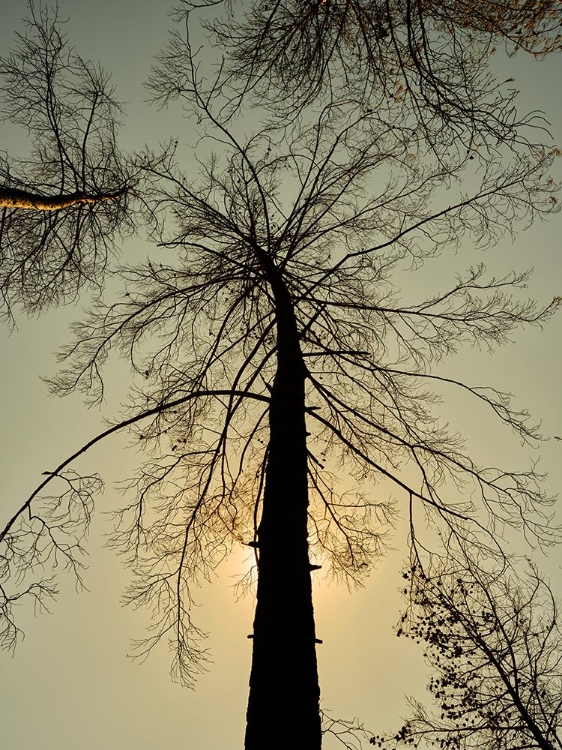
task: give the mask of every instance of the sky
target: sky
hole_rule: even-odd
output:
[[[17,616],[26,636],[13,655],[0,652],[0,725],[3,745],[14,750],[83,750],[128,748],[138,750],[171,746],[207,750],[242,747],[251,651],[252,596],[235,599],[235,576],[247,570],[246,552],[238,550],[221,568],[216,579],[199,589],[197,623],[210,634],[208,641],[212,662],[192,692],[169,680],[169,655],[165,648],[140,666],[127,658],[131,638],[142,636],[147,620],[145,614],[120,607],[119,598],[128,579],[118,559],[102,545],[109,521],[98,513],[90,537],[85,583],[90,591],[77,594],[68,578],[60,577],[61,592],[50,613],[36,616],[23,606]],[[400,604],[400,571],[404,561],[404,522],[399,522],[388,556],[378,564],[363,590],[351,591],[316,578],[314,586],[318,638],[324,640],[318,651],[323,708],[344,719],[358,718],[375,733],[397,728],[406,709],[405,694],[423,698],[427,679],[418,647],[394,635]],[[78,395],[61,400],[50,397],[40,376],[55,373],[54,353],[68,338],[68,323],[81,315],[79,306],[50,312],[40,319],[18,318],[16,331],[0,330],[0,525],[37,485],[41,475],[102,429],[102,422],[124,398],[128,371],[118,363],[112,364],[109,394],[102,411],[85,409]],[[162,4],[137,0],[59,1],[60,17],[71,17],[66,29],[81,56],[100,60],[105,68],[113,71],[119,97],[129,103],[123,146],[134,147],[176,136],[187,139],[187,123],[147,107],[141,83],[148,74],[152,55],[162,47],[169,24]],[[447,366],[473,383],[495,385],[518,395],[518,403],[531,409],[547,436],[562,435],[560,388],[562,318],[560,314],[544,331],[528,330],[493,356],[474,350],[463,352]],[[545,302],[562,293],[561,216],[523,231],[513,242],[508,238],[488,254],[493,269],[536,268],[528,292]],[[499,61],[517,79],[523,109],[546,109],[555,141],[562,142],[562,105],[559,57],[541,64]],[[462,430],[477,457],[499,463],[525,456],[517,442],[485,420],[484,415],[461,399],[449,400],[443,406],[445,418]],[[135,452],[126,449],[128,439],[117,437],[94,452],[83,465],[102,472],[107,485],[98,507],[109,511],[118,498],[113,482],[128,476],[135,465]],[[562,478],[562,442],[550,440],[532,455],[549,475],[548,488],[555,493]],[[6,52],[25,12],[25,3],[1,0],[0,55]],[[562,560],[559,548],[545,557],[537,550],[533,555],[555,582]],[[6,127],[1,146],[9,152],[23,136]],[[470,262],[466,255],[451,260],[438,273],[463,270]],[[338,746],[328,739],[327,750]]]

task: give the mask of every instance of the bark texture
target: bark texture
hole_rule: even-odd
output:
[[[77,192],[52,196],[46,196],[13,188],[0,187],[0,208],[15,208],[29,210],[54,211],[70,207],[77,204],[96,203],[109,200],[115,200],[125,195],[126,187],[113,193],[90,194],[83,192]]]
[[[268,276],[276,303],[278,350],[277,370],[270,401],[270,438],[262,516],[258,530],[259,559],[257,599],[254,623],[253,651],[245,746],[245,750],[319,750],[321,746],[318,679],[307,528],[308,491],[305,413],[305,372],[292,302],[280,274],[270,266]]]

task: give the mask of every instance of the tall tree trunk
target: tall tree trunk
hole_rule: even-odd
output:
[[[319,707],[319,693],[307,528],[308,489],[305,414],[305,373],[292,301],[280,274],[270,266],[268,274],[276,303],[277,327],[277,370],[271,395],[270,416],[270,437],[262,515],[258,530],[259,561],[256,612],[254,621],[253,650],[245,745],[246,750],[321,750],[321,734]]]

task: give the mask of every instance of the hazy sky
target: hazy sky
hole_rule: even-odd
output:
[[[126,748],[141,750],[172,746],[206,750],[242,747],[251,649],[252,598],[235,601],[232,576],[245,571],[245,552],[237,552],[223,567],[217,580],[199,590],[197,622],[207,632],[213,662],[192,693],[169,681],[169,654],[165,648],[140,666],[127,660],[130,637],[142,637],[146,616],[120,607],[119,598],[127,579],[118,559],[101,547],[108,520],[97,516],[88,545],[91,553],[84,579],[91,592],[75,595],[71,582],[61,578],[61,594],[50,615],[36,617],[24,607],[18,614],[27,636],[13,656],[0,653],[0,743],[11,750],[92,750]],[[323,707],[344,718],[359,717],[373,732],[396,728],[405,709],[405,693],[423,698],[425,679],[420,653],[414,645],[392,635],[400,604],[400,571],[404,556],[404,529],[399,524],[389,556],[379,564],[365,588],[354,593],[316,580],[315,603],[318,636],[325,642],[318,649]],[[49,470],[98,431],[126,393],[127,369],[117,364],[105,408],[87,411],[78,396],[62,400],[49,398],[39,376],[55,372],[54,351],[68,339],[67,324],[81,313],[76,307],[50,313],[38,321],[21,319],[13,334],[1,330],[0,381],[0,525],[37,485],[42,471]],[[78,52],[114,71],[120,99],[131,102],[123,146],[138,146],[177,136],[189,141],[188,124],[144,106],[141,83],[148,73],[151,57],[163,44],[168,21],[159,3],[137,0],[59,1],[61,17],[71,16],[67,31]],[[562,434],[560,389],[562,314],[544,332],[529,330],[492,357],[475,350],[464,352],[449,366],[475,385],[494,385],[511,392],[541,420],[545,436]],[[487,259],[495,269],[536,267],[529,291],[544,302],[562,293],[561,220],[558,215],[489,251]],[[509,435],[483,420],[483,414],[460,399],[445,402],[446,419],[463,431],[478,460],[510,464],[526,455]],[[560,60],[539,64],[506,63],[507,76],[512,71],[522,92],[522,109],[546,109],[557,142],[562,141]],[[103,473],[108,485],[98,505],[100,511],[110,510],[118,499],[112,481],[127,477],[136,463],[134,453],[122,450],[127,439],[115,438],[90,456],[85,465]],[[25,2],[1,2],[0,55],[6,52],[25,12]],[[549,487],[555,492],[562,478],[562,443],[551,439],[535,455],[550,474]],[[468,247],[438,269],[444,275],[463,270],[474,261]],[[558,550],[536,560],[554,578],[559,574],[562,553]],[[9,128],[0,145],[9,152],[16,136]]]

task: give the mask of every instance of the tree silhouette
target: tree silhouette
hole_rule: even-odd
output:
[[[489,748],[495,750],[514,750],[518,748],[539,748],[549,750],[562,746],[562,644],[556,600],[549,586],[532,565],[528,566],[526,577],[503,570],[485,573],[466,559],[437,564],[422,571],[416,567],[403,575],[409,579],[411,599],[407,614],[403,616],[398,632],[424,644],[426,659],[433,671],[428,687],[438,706],[438,712],[430,712],[419,701],[411,700],[412,715],[391,741],[381,737],[372,738],[370,743],[383,747],[434,745],[449,748]]]
[[[560,9],[555,0],[513,0],[477,3],[460,1],[444,3],[433,0],[278,0],[254,0],[247,15],[232,13],[204,24],[226,53],[225,66],[237,91],[231,102],[236,105],[252,91],[262,100],[272,101],[285,116],[323,96],[339,98],[342,90],[365,102],[387,124],[392,111],[395,127],[414,127],[421,129],[431,145],[447,143],[448,148],[457,148],[460,143],[472,150],[480,140],[516,144],[523,120],[519,119],[514,108],[515,91],[499,87],[487,65],[499,46],[510,55],[523,51],[539,57],[561,48]],[[185,18],[200,6],[183,0],[177,13]]]
[[[119,268],[122,286],[116,297],[97,295],[61,357],[64,367],[50,385],[58,395],[81,390],[95,404],[104,397],[104,363],[113,351],[128,360],[134,377],[130,401],[121,419],[55,468],[0,532],[1,600],[5,644],[12,647],[18,634],[12,606],[27,594],[41,602],[55,593],[52,580],[34,577],[38,571],[61,560],[79,576],[79,556],[100,478],[72,473],[71,462],[98,441],[129,427],[150,456],[127,485],[131,499],[115,513],[111,545],[123,554],[134,575],[125,600],[152,611],[151,633],[136,645],[141,659],[164,638],[174,651],[172,674],[188,685],[204,664],[203,635],[191,617],[191,587],[199,576],[209,576],[235,543],[249,544],[256,552],[257,590],[246,748],[320,748],[321,736],[311,569],[323,563],[337,576],[360,582],[384,547],[384,535],[395,517],[392,502],[372,496],[367,489],[382,478],[394,483],[409,506],[412,544],[419,545],[425,519],[460,543],[502,558],[494,524],[510,525],[547,543],[556,538],[536,472],[479,466],[467,455],[460,437],[443,426],[433,412],[437,388],[457,388],[471,395],[527,442],[539,437],[525,413],[512,406],[508,394],[455,380],[433,371],[436,364],[464,344],[498,347],[521,325],[542,325],[559,305],[558,297],[543,307],[520,296],[529,274],[511,272],[496,278],[475,264],[445,289],[403,299],[399,274],[419,267],[467,238],[485,247],[519,222],[556,210],[553,182],[545,175],[555,153],[521,138],[478,151],[475,170],[473,154],[427,138],[414,122],[393,124],[391,101],[387,123],[364,99],[331,97],[313,110],[294,110],[287,124],[266,115],[255,131],[238,133],[231,106],[239,94],[227,69],[220,67],[214,79],[204,72],[187,36],[174,35],[151,81],[157,99],[180,93],[199,127],[199,176],[181,170],[175,145],[156,158],[148,152],[127,160],[155,250],[147,262]],[[69,207],[62,212],[111,211],[126,195]],[[353,489],[345,488],[345,476],[353,478]],[[49,490],[62,480],[65,491]],[[106,187],[97,197],[113,195]]]
[[[107,74],[100,68],[84,61],[71,49],[57,22],[57,14],[44,8],[36,12],[31,4],[26,34],[18,36],[18,44],[11,54],[0,59],[3,117],[26,130],[33,145],[26,158],[0,153],[0,291],[4,318],[12,319],[12,309],[19,306],[29,313],[37,313],[49,305],[74,300],[83,286],[98,287],[102,284],[113,242],[132,230],[129,194],[133,179],[116,144],[120,107],[114,98]]]

